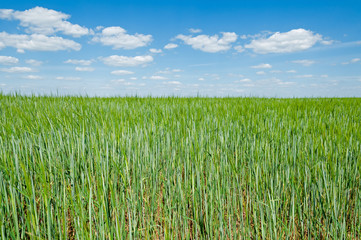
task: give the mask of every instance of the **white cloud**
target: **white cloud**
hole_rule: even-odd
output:
[[[44,35],[38,34],[27,35],[19,34],[9,34],[5,32],[0,32],[0,49],[6,47],[12,47],[16,48],[18,52],[22,53],[26,50],[39,51],[55,51],[72,49],[75,50],[81,50],[81,45],[72,40],[65,39],[61,37],[55,37],[57,36],[49,37]]]
[[[116,75],[127,75],[134,74],[134,72],[125,70],[114,70],[116,71],[112,71],[111,74]]]
[[[303,59],[305,60],[296,60],[291,62],[294,63],[300,64],[304,66],[310,66],[316,62],[312,60]]]
[[[277,32],[273,34],[267,38],[263,38],[257,39],[252,40],[250,44],[245,45],[245,48],[251,48],[254,52],[262,54],[273,53],[288,53],[300,51],[305,50],[310,48],[318,42],[322,41],[322,35],[318,34],[315,34],[311,31],[300,28],[301,29],[295,29],[288,32],[283,33]]]
[[[295,77],[300,78],[311,78],[314,76],[310,74],[306,74],[304,75],[298,75]]]
[[[183,71],[180,69],[174,69],[166,68],[165,70],[161,70],[156,72],[156,74],[165,74],[178,73]]]
[[[130,86],[135,85],[134,83],[128,82],[126,82],[122,83],[126,86]]]
[[[150,77],[150,79],[155,80],[165,80],[169,78],[165,78],[167,77],[157,75],[154,75]]]
[[[252,80],[248,78],[244,78],[244,79],[239,80],[236,82],[244,82],[242,83],[247,82],[251,82]]]
[[[170,50],[168,49],[173,49],[178,47],[178,45],[173,43],[170,43],[166,45],[165,44],[164,49]]]
[[[294,85],[296,84],[296,82],[292,82],[288,81],[289,82],[280,81],[278,82],[276,82],[276,84],[281,85],[287,87],[285,86]]]
[[[191,33],[198,33],[203,32],[201,31],[203,30],[199,29],[190,28],[189,31]]]
[[[334,43],[336,41],[330,40],[323,40],[322,39],[321,44],[326,45],[330,45]]]
[[[42,79],[43,77],[36,75],[28,75],[24,77],[25,79],[36,80]]]
[[[125,81],[125,79],[117,79],[115,80],[111,80],[111,82],[118,83],[124,83]]]
[[[271,70],[270,73],[282,73],[282,71],[280,70]]]
[[[64,62],[65,63],[66,63],[78,65],[88,66],[91,65],[94,60],[82,60],[70,59]]]
[[[163,82],[163,84],[177,85],[181,85],[182,83],[178,81],[169,81],[167,82]]]
[[[19,59],[11,56],[0,56],[0,64],[6,65],[17,64],[19,61]]]
[[[245,76],[243,74],[239,74],[229,73],[228,76],[233,77],[240,77],[241,78]]]
[[[12,67],[10,68],[4,68],[0,69],[0,71],[11,73],[22,73],[29,72],[33,72],[35,71],[31,68],[27,67]]]
[[[137,80],[137,77],[130,77],[130,80]]]
[[[198,78],[199,81],[203,81],[206,80],[202,77]]]
[[[326,74],[324,74],[320,76],[323,78],[328,78],[328,75]]]
[[[79,37],[90,33],[89,29],[88,29],[77,24],[73,24],[65,20],[67,20],[71,16],[61,12],[41,7],[37,7],[23,11],[15,11],[11,9],[0,9],[0,19],[13,20],[19,20],[22,27],[25,27],[28,33],[35,33],[45,35],[51,35],[58,32],[75,37]]]
[[[91,72],[95,70],[94,68],[88,67],[76,67],[75,69],[76,71],[85,72]]]
[[[289,71],[285,71],[288,73],[296,73],[296,70],[287,70]]]
[[[78,81],[82,79],[79,77],[67,77],[59,76],[55,78],[57,79],[55,80],[61,80],[74,81]]]
[[[152,53],[161,53],[162,51],[163,50],[159,49],[152,48],[148,50]]]
[[[172,72],[168,69],[164,70],[161,70],[156,72],[156,74],[169,74]]]
[[[234,48],[237,52],[242,53],[240,52],[244,52],[245,49],[240,45],[236,46]]]
[[[267,74],[263,71],[259,71],[255,73],[258,75],[263,75]]]
[[[197,49],[205,52],[214,53],[222,51],[226,51],[230,49],[231,48],[231,44],[237,40],[237,34],[233,32],[224,32],[223,31],[221,39],[218,35],[208,36],[210,35],[200,35],[193,37],[180,34],[176,38],[181,40],[186,44],[192,46],[193,49]]]
[[[356,63],[360,61],[361,59],[359,58],[355,58],[353,59],[348,62],[344,62],[341,64],[345,65],[353,63]]]
[[[272,68],[272,65],[271,65],[267,63],[263,63],[255,66],[251,66],[251,68],[260,69],[268,69]]]
[[[137,33],[133,35],[126,34],[126,30],[120,27],[115,26],[113,27],[108,27],[103,29],[101,33],[97,34],[92,40],[95,42],[99,42],[107,46],[112,46],[114,50],[115,49],[134,49],[136,48],[145,46],[149,44],[152,40],[152,35],[148,35],[140,34]]]
[[[35,66],[40,66],[42,63],[42,61],[34,60],[36,59],[29,59],[25,61],[27,62],[25,63]]]
[[[125,56],[113,55],[108,57],[102,58],[101,59],[106,65],[124,67],[130,66],[134,66],[143,65],[149,63],[153,61],[153,57],[149,55],[139,56],[131,57]]]

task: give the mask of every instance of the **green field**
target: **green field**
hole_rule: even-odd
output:
[[[144,98],[30,97],[0,94],[0,239],[361,239],[361,99],[276,99],[254,98]]]

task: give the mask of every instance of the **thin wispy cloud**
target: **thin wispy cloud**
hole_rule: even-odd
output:
[[[267,63],[263,63],[258,65],[252,66],[251,67],[251,68],[260,69],[268,69],[272,68],[272,65]]]
[[[136,56],[132,57],[126,56],[112,55],[112,56],[101,58],[101,59],[106,65],[113,66],[125,67],[130,66],[128,67],[133,67],[146,64],[151,62],[154,60],[152,56],[148,55],[140,56]]]
[[[35,70],[29,67],[13,67],[9,68],[0,68],[0,71],[10,73],[21,73],[34,72]]]
[[[310,66],[314,64],[316,62],[313,60],[304,59],[302,60],[295,60],[291,62],[294,63],[300,64],[304,66]]]

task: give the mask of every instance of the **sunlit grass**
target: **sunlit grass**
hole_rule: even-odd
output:
[[[361,146],[361,99],[273,99],[251,98],[137,98],[29,97],[0,95],[0,239],[239,239],[359,239],[361,235],[361,194],[360,190]]]

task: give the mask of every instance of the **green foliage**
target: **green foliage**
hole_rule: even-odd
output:
[[[361,146],[361,99],[273,99],[251,98],[145,98],[33,97],[0,95],[0,239],[359,239],[361,235],[361,194],[360,190]]]

